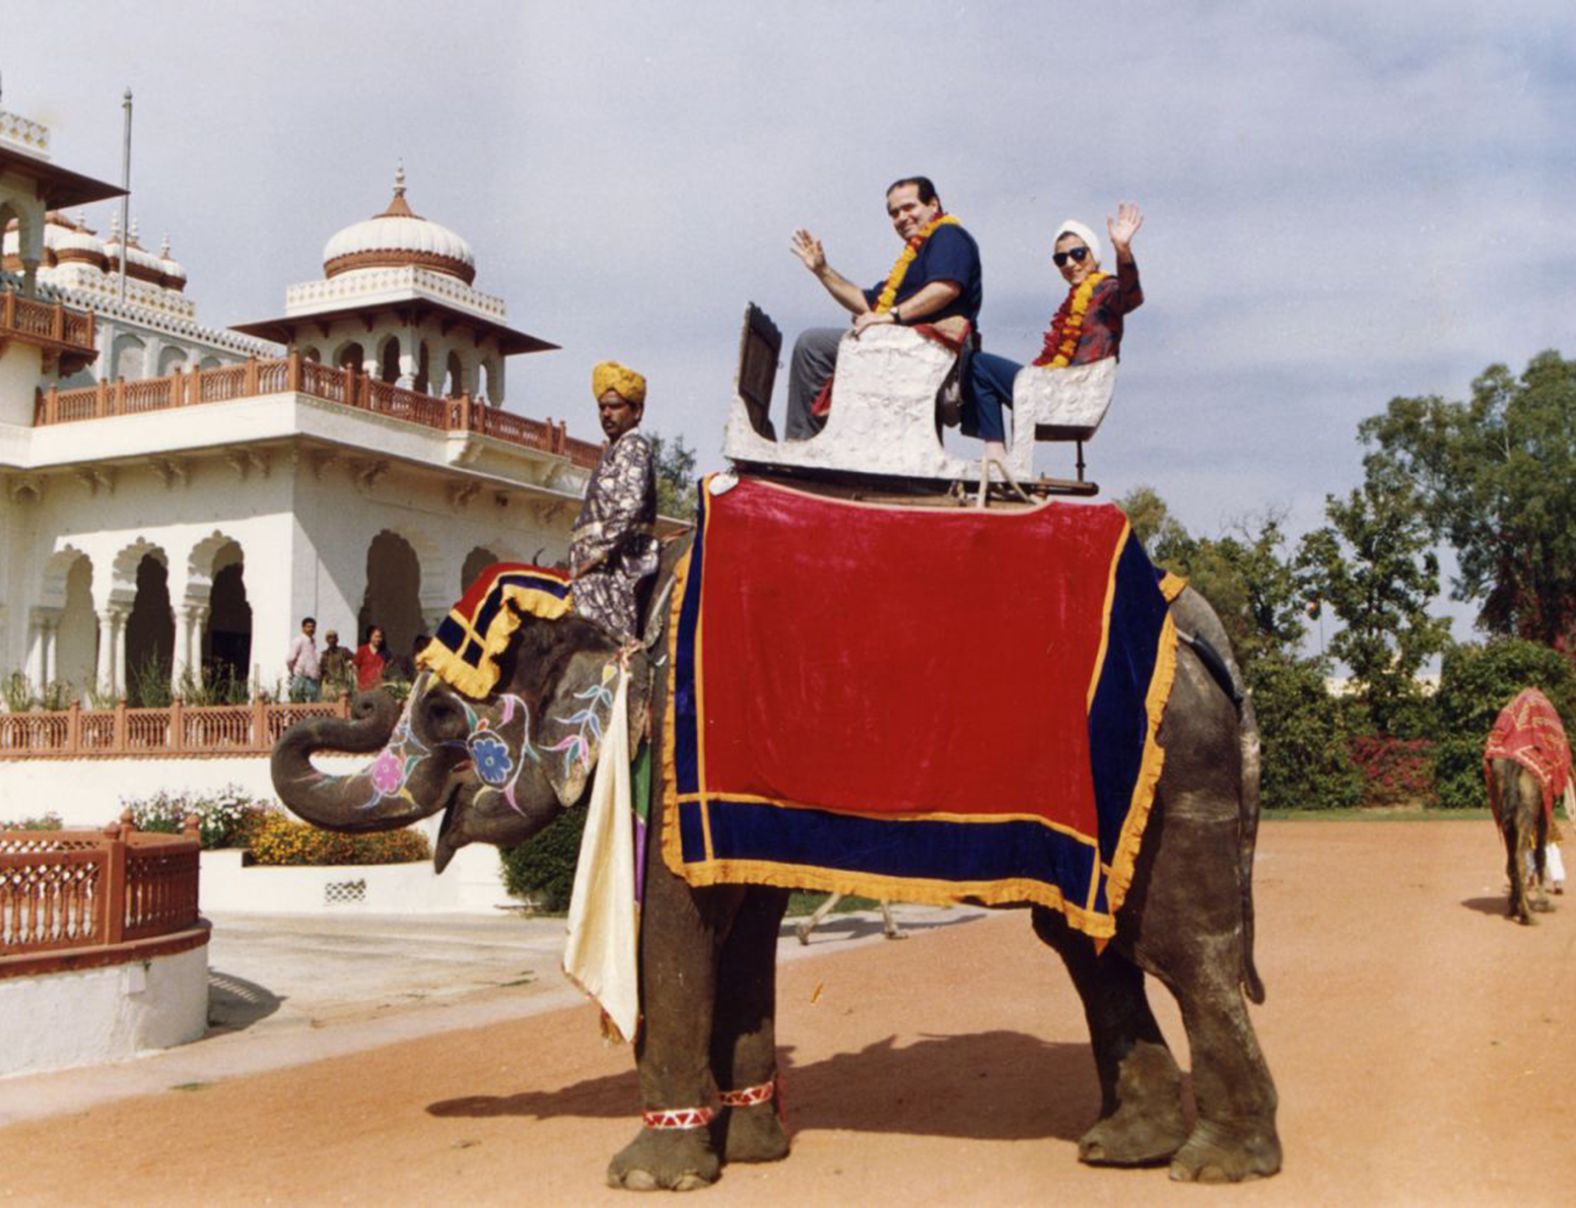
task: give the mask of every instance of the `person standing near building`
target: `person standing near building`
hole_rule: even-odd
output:
[[[325,633],[325,646],[320,656],[322,699],[329,701],[337,700],[354,687],[354,671],[352,663],[352,652],[339,644],[337,631],[331,629]]]
[[[302,618],[300,631],[291,641],[287,658],[287,671],[290,677],[290,699],[296,702],[315,702],[321,698],[321,665],[315,642],[316,621],[312,616]]]
[[[362,692],[370,691],[378,686],[383,680],[389,657],[382,628],[376,624],[369,626],[365,641],[356,651],[352,661],[356,674],[357,689]]]
[[[602,428],[609,442],[591,476],[582,508],[572,531],[569,554],[575,612],[598,623],[616,637],[627,640],[637,636],[640,586],[658,570],[659,546],[655,531],[656,509],[655,462],[651,441],[637,430],[645,410],[646,382],[645,377],[611,360],[594,367],[592,382]]]

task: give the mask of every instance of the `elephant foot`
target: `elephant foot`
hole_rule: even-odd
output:
[[[1181,1100],[1181,1074],[1170,1052],[1161,1045],[1140,1042],[1121,1063],[1116,1087],[1117,1108],[1094,1125],[1079,1141],[1079,1160],[1091,1165],[1138,1166],[1157,1164],[1171,1158],[1189,1137]]]
[[[729,1163],[758,1163],[780,1160],[789,1154],[789,1139],[771,1101],[746,1107],[734,1107],[724,1111],[719,1122],[723,1160]]]
[[[1273,1128],[1237,1134],[1220,1125],[1201,1121],[1187,1141],[1172,1159],[1169,1174],[1173,1181],[1213,1183],[1240,1182],[1276,1174],[1281,1168],[1281,1147]]]
[[[662,1130],[643,1128],[640,1134],[611,1161],[607,1173],[609,1187],[640,1191],[659,1190],[689,1191],[708,1186],[716,1182],[720,1174],[720,1162],[713,1147],[709,1129],[701,1128]]]

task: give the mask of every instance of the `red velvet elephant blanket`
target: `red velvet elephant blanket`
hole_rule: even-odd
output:
[[[1489,735],[1484,751],[1484,768],[1492,808],[1498,821],[1500,810],[1490,761],[1497,758],[1510,758],[1525,767],[1538,781],[1542,790],[1545,814],[1551,819],[1555,799],[1563,794],[1571,776],[1571,756],[1564,729],[1558,713],[1547,697],[1534,687],[1520,692],[1500,713]]]
[[[1156,737],[1173,679],[1176,635],[1167,608],[1181,581],[1159,579],[1118,508],[1053,502],[1025,511],[892,507],[829,499],[746,478],[718,495],[703,485],[696,539],[679,572],[669,624],[670,683],[665,744],[665,859],[693,885],[748,882],[920,901],[1036,902],[1062,911],[1074,926],[1097,938],[1109,937],[1133,868],[1164,756]]]

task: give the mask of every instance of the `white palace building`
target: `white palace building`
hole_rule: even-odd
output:
[[[84,703],[188,693],[198,678],[243,680],[271,695],[284,678],[287,644],[306,614],[354,647],[370,620],[383,626],[395,655],[438,621],[473,573],[494,560],[561,562],[585,482],[602,446],[568,437],[564,425],[506,410],[506,358],[556,347],[508,326],[504,301],[475,289],[476,261],[464,238],[411,210],[401,171],[386,209],[334,233],[324,248],[322,278],[288,287],[281,315],[223,330],[202,326],[167,238],[157,254],[140,245],[136,223],[92,222],[84,206],[119,210],[119,188],[55,165],[44,126],[0,111],[0,487],[0,675],[23,671],[30,685]]]

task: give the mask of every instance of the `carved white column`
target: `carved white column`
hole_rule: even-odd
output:
[[[177,657],[172,664],[172,695],[180,695],[182,688],[182,681],[188,670],[193,683],[201,684],[201,656],[202,634],[210,612],[208,606],[187,604],[181,608],[177,648]]]
[[[114,691],[115,677],[115,641],[117,608],[107,607],[97,611],[97,638],[95,679],[98,690],[106,693]]]
[[[43,664],[42,675],[39,683],[41,688],[59,679],[58,662],[58,643],[61,618],[59,611],[53,611],[44,617],[43,639]]]
[[[28,644],[26,666],[26,673],[29,680],[36,685],[42,685],[47,663],[47,626],[43,613],[35,608],[29,618]]]
[[[112,686],[116,695],[124,700],[127,690],[127,675],[125,641],[130,609],[126,607],[111,609],[112,627]]]

